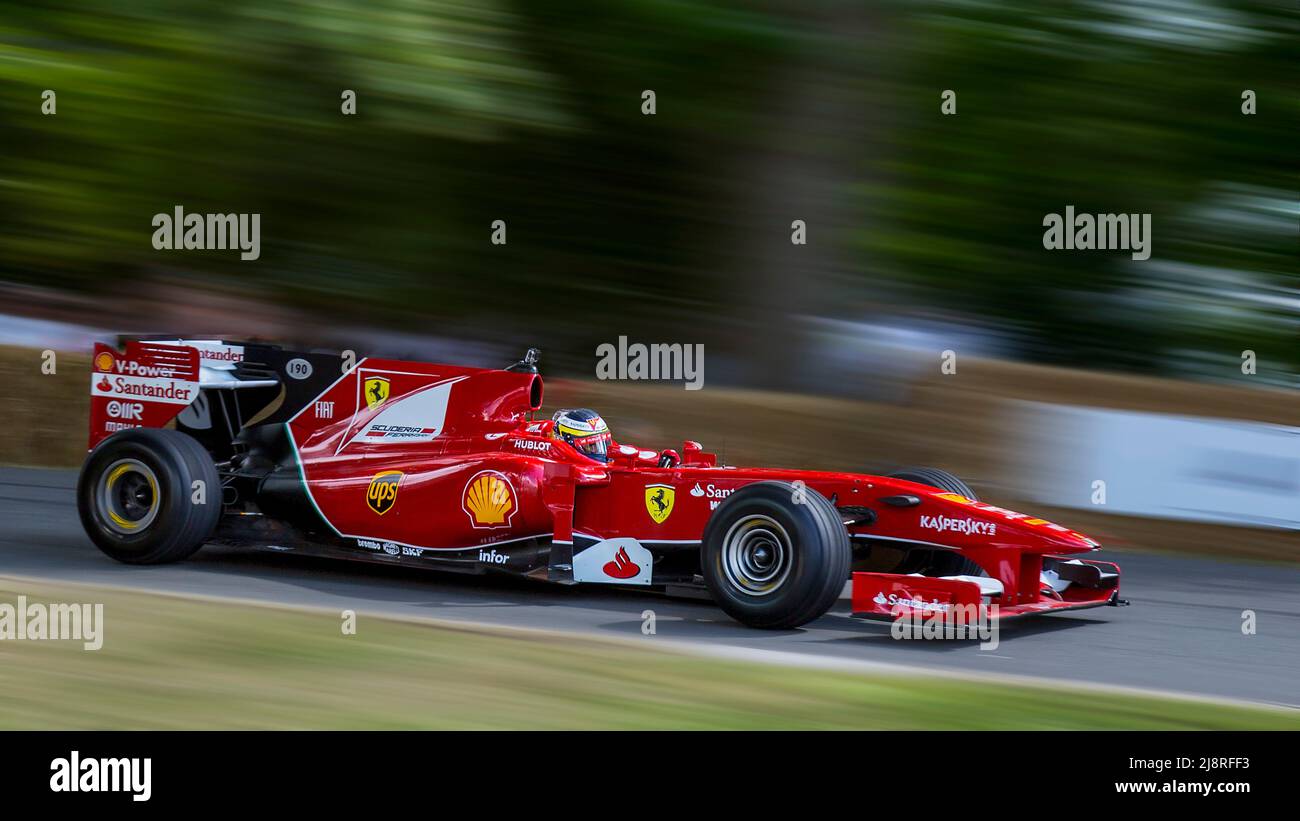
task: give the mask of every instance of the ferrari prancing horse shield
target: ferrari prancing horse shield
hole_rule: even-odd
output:
[[[368,408],[373,409],[381,405],[388,399],[390,392],[390,384],[389,379],[382,377],[369,377],[364,380],[364,392]]]
[[[645,492],[645,499],[647,511],[655,523],[663,523],[671,514],[673,509],[675,497],[675,490],[673,486],[665,484],[646,485]]]

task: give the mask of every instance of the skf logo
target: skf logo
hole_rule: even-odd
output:
[[[508,478],[502,473],[495,471],[482,471],[471,478],[465,487],[462,500],[462,507],[469,517],[473,527],[478,528],[508,527],[517,507],[517,499],[513,488]]]
[[[114,357],[109,352],[102,352],[95,357],[95,366],[97,370],[104,372],[111,372],[114,366]]]
[[[675,489],[672,485],[659,484],[645,486],[645,502],[648,513],[655,523],[662,523],[670,516],[673,510],[675,497]]]
[[[402,471],[391,470],[378,473],[372,478],[367,491],[367,504],[377,515],[383,515],[394,507],[400,483],[404,475]]]
[[[366,401],[369,409],[373,409],[385,403],[390,393],[390,383],[388,379],[383,377],[369,377],[364,380],[364,389]]]

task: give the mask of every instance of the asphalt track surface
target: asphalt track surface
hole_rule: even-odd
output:
[[[800,630],[775,632],[751,630],[733,622],[709,603],[593,586],[564,587],[506,577],[458,575],[317,558],[263,550],[205,547],[185,563],[148,567],[123,566],[100,553],[83,534],[74,505],[75,472],[0,467],[0,574],[198,595],[354,610],[360,615],[414,616],[642,639],[653,645],[656,637],[738,651],[765,650],[968,673],[1041,677],[1300,706],[1300,569],[1269,564],[1237,563],[1131,552],[1102,554],[1122,565],[1124,596],[1133,602],[1129,608],[1106,607],[1005,624],[997,650],[981,650],[976,642],[893,640],[885,626],[851,620],[846,599],[824,617]],[[656,636],[642,637],[642,612],[656,612]],[[1256,612],[1257,634],[1242,634],[1244,610]]]

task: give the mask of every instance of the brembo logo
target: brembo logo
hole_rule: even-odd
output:
[[[943,516],[933,516],[921,515],[919,524],[922,528],[934,530],[941,532],[953,532],[968,535],[996,535],[997,525],[993,523],[981,521],[970,518],[955,518]]]
[[[400,546],[393,542],[368,539],[357,539],[358,546],[362,548],[377,551],[381,550],[390,555],[397,555],[400,551]]]

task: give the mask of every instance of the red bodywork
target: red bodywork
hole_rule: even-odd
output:
[[[697,545],[713,510],[733,491],[757,480],[799,482],[843,508],[869,508],[875,520],[857,523],[846,513],[846,527],[855,544],[885,543],[955,550],[977,562],[1003,589],[995,595],[969,581],[874,573],[853,573],[853,612],[866,617],[897,618],[922,605],[997,603],[1003,616],[1102,604],[1117,598],[1118,576],[1113,564],[1066,564],[1070,556],[1095,551],[1097,543],[1068,528],[912,482],[864,474],[721,466],[695,442],[684,443],[679,464],[661,468],[662,452],[613,443],[608,465],[593,461],[549,434],[551,422],[533,420],[543,398],[538,374],[366,358],[294,414],[286,424],[303,489],[320,517],[339,538],[361,548],[424,558],[476,556],[481,568],[510,570],[510,544],[541,542],[557,546],[590,543],[609,546],[598,566],[607,578],[573,577],[575,581],[656,584],[652,556]],[[95,377],[113,380],[123,369],[168,366],[169,376],[151,376],[160,391],[169,380],[185,391],[193,388],[198,354],[190,347],[132,344],[124,355],[97,347]],[[91,447],[105,435],[108,402],[139,399],[101,392],[97,382],[92,414]],[[144,398],[139,423],[156,426],[168,422],[184,405]],[[1098,586],[1074,583],[1058,594],[1044,583],[1044,556],[1049,566]]]

